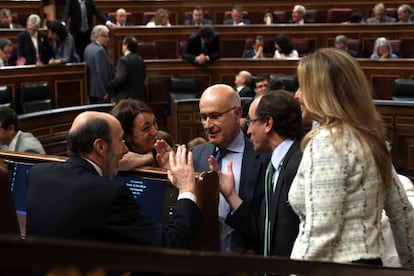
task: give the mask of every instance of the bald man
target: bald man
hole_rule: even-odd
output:
[[[118,27],[122,27],[134,25],[131,22],[127,21],[127,15],[128,15],[125,9],[121,8],[117,10],[115,14],[115,18],[116,22],[115,23]]]
[[[254,92],[251,88],[250,86],[252,81],[252,77],[251,73],[245,70],[241,70],[235,77],[234,83],[235,85],[235,90],[238,92],[240,97],[254,97],[255,93]]]
[[[119,161],[128,150],[123,139],[124,135],[121,125],[117,119],[110,114],[98,112],[86,112],[76,116],[68,135],[68,153],[70,157],[66,162],[58,162],[37,164],[30,171],[27,182],[27,235],[83,240],[95,240],[99,241],[157,246],[164,246],[176,248],[190,248],[201,220],[201,212],[196,203],[194,192],[194,172],[191,166],[187,165],[185,156],[186,152],[185,147],[179,147],[176,154],[171,151],[170,155],[171,169],[169,173],[169,178],[179,190],[179,195],[174,214],[166,225],[159,224],[150,217],[142,213],[133,196],[127,186],[109,178],[117,174]],[[193,161],[189,154],[189,162]]]
[[[225,169],[226,165],[229,161],[233,161],[233,171],[235,178],[236,190],[240,196],[252,209],[258,215],[262,198],[264,194],[263,188],[264,174],[270,157],[269,154],[260,154],[255,152],[252,144],[240,129],[240,121],[242,113],[241,101],[238,93],[235,93],[232,87],[224,84],[219,84],[208,87],[202,94],[199,105],[202,126],[209,141],[193,148],[194,164],[195,171],[204,171],[209,170],[208,158],[213,155],[217,159],[221,159],[222,168]],[[252,245],[250,241],[244,239],[240,232],[236,231],[225,223],[224,220],[230,211],[230,207],[223,196],[220,194],[219,209],[220,233],[220,247],[222,252],[233,253],[242,253],[250,249]]]

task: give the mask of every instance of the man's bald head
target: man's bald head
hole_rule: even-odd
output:
[[[238,93],[235,93],[234,89],[230,86],[225,84],[217,84],[209,87],[204,91],[200,99],[200,103],[205,100],[214,101],[218,103],[227,105],[230,107],[237,106],[241,106],[241,102]]]
[[[92,111],[88,111],[80,114],[75,118],[69,131],[67,139],[68,145],[68,156],[77,155],[83,156],[83,155],[91,153],[93,149],[93,144],[96,139],[101,139],[108,143],[112,143],[111,134],[111,130],[119,125],[120,130],[121,128],[119,121],[114,117],[108,113]]]

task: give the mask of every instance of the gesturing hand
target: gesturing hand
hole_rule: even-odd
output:
[[[179,189],[179,193],[189,192],[194,193],[195,189],[195,175],[194,171],[192,154],[190,151],[188,154],[188,162],[187,159],[187,151],[185,145],[180,145],[177,150],[175,154],[174,151],[170,151],[169,156],[169,162],[170,168],[168,171],[168,177],[171,182],[175,186]]]

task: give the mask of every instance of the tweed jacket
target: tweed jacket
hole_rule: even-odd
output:
[[[355,260],[380,258],[384,250],[384,242],[381,232],[381,217],[383,208],[389,217],[394,239],[403,266],[414,267],[414,233],[413,210],[402,185],[395,172],[391,185],[385,188],[380,184],[379,173],[372,157],[363,155],[361,144],[348,130],[344,130],[342,141],[335,149],[329,134],[329,130],[321,128],[306,145],[298,172],[292,184],[289,194],[289,202],[300,219],[299,234],[295,242],[291,255],[291,259],[302,259],[341,262],[350,262]]]

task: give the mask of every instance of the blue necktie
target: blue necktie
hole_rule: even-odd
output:
[[[273,177],[275,170],[273,166],[271,161],[270,161],[267,167],[265,177],[265,210],[264,231],[264,248],[263,252],[264,256],[268,256],[269,254],[271,238],[270,237],[270,221],[269,217],[270,209],[271,199],[273,192]]]
[[[216,152],[216,156],[215,154],[216,161],[220,170],[222,169],[222,160],[229,151],[230,150],[224,149],[218,149]]]

